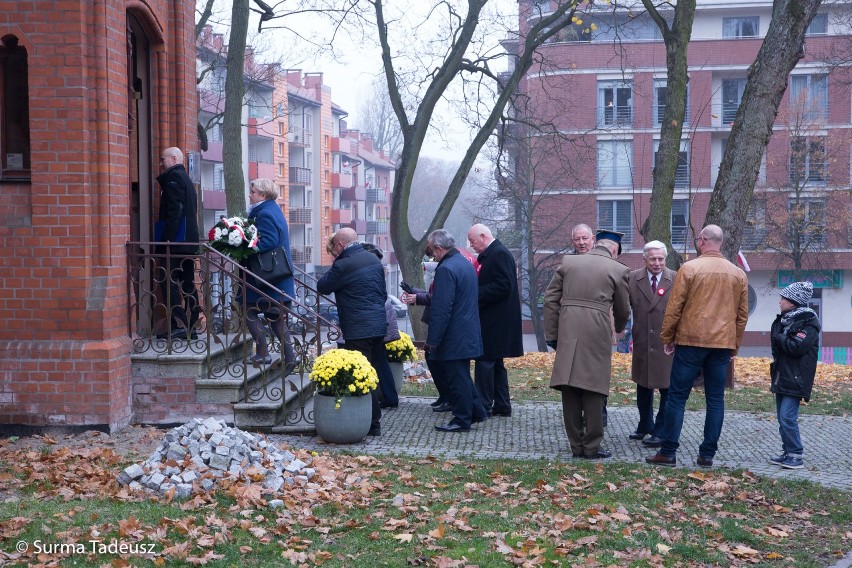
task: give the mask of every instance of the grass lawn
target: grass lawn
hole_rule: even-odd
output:
[[[380,458],[321,454],[313,458],[321,483],[297,485],[279,496],[287,506],[271,511],[265,501],[273,497],[241,484],[183,503],[134,499],[118,490],[113,476],[125,465],[109,450],[84,449],[69,451],[48,447],[21,453],[0,446],[0,477],[8,490],[0,507],[0,564],[19,542],[28,543],[30,553],[6,558],[10,565],[115,566],[419,566],[583,565],[642,566],[708,565],[823,566],[834,562],[852,547],[852,508],[848,494],[807,483],[759,479],[744,471],[654,470],[632,464],[623,464],[437,460],[432,458]],[[116,541],[143,551],[122,555],[91,552],[91,540]],[[67,550],[47,553],[44,548],[62,543]],[[37,540],[42,554],[34,554]]]
[[[726,391],[725,398],[726,409],[744,411],[775,412],[774,396],[769,390],[769,358],[738,358],[735,362],[735,388]],[[852,366],[819,364],[815,384],[810,402],[802,404],[800,412],[806,414],[833,415],[837,416],[848,415],[852,409]],[[553,353],[528,353],[524,357],[506,360],[509,373],[511,396],[516,400],[539,401],[560,401],[560,396],[558,392],[548,387],[552,365]],[[608,406],[635,406],[635,384],[630,379],[630,354],[613,354],[610,395]],[[406,382],[402,394],[412,396],[438,396],[432,383],[419,384]],[[686,407],[692,410],[705,409],[703,391],[698,387],[690,397]]]

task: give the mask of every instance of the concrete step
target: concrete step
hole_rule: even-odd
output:
[[[302,431],[313,431],[313,422],[306,420],[312,416],[305,410],[315,388],[307,373],[301,374],[297,368],[297,372],[286,377],[276,376],[261,387],[259,383],[250,390],[248,397],[233,405],[235,425],[239,428],[272,432],[274,428],[281,428],[299,424]]]

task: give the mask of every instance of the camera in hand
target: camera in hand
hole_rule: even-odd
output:
[[[400,284],[400,288],[405,292],[409,294],[414,294],[415,292],[412,286],[406,282],[402,281]]]

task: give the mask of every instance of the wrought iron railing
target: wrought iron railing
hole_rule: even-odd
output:
[[[334,302],[316,291],[314,278],[295,267],[295,296],[288,305],[266,294],[239,264],[203,243],[194,255],[178,255],[153,243],[127,242],[128,273],[127,292],[128,332],[133,341],[133,353],[140,354],[183,355],[175,360],[185,364],[187,356],[202,360],[199,379],[211,381],[240,381],[242,389],[240,403],[283,403],[288,393],[297,393],[297,404],[291,404],[283,424],[313,423],[312,413],[305,411],[305,404],[312,393],[309,377],[315,358],[324,350],[335,344],[340,336],[338,325],[320,314],[320,307]],[[253,364],[251,360],[255,345],[246,324],[248,316],[265,319],[264,314],[284,314],[299,364],[289,374],[279,340],[267,326],[267,340],[272,363]],[[196,295],[180,286],[180,272],[176,269],[182,262],[193,270]],[[191,325],[190,330],[174,323],[170,315],[177,306],[184,308]],[[247,303],[244,290],[253,290],[260,298],[257,303]],[[176,289],[166,285],[169,280],[176,281]],[[172,297],[175,289],[180,291],[178,298]]]

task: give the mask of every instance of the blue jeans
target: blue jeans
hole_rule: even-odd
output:
[[[699,456],[710,458],[715,456],[724,418],[724,388],[728,365],[730,364],[731,350],[677,345],[675,350],[665,411],[665,420],[660,437],[662,441],[660,454],[674,458],[679,445],[679,440],[683,425],[685,406],[695,380],[703,369],[704,375],[704,386],[706,405],[704,429],[704,438],[699,448]]]
[[[800,403],[800,398],[781,394],[776,394],[776,413],[779,425],[779,431],[782,442],[783,452],[789,456],[794,457],[801,458],[803,454],[803,449],[798,424],[798,419]]]

